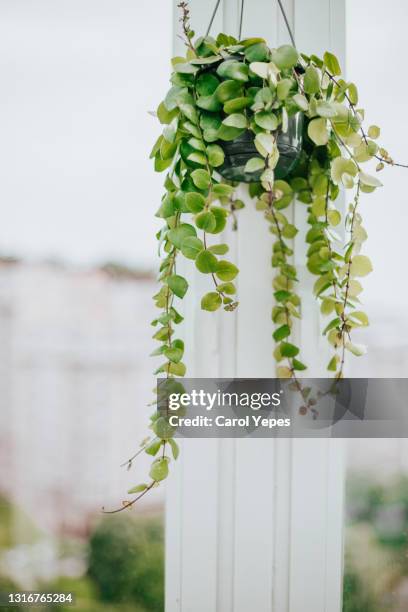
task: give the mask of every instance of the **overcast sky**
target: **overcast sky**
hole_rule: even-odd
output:
[[[147,111],[155,108],[167,89],[171,48],[171,1],[164,0],[0,0],[0,199],[2,212],[0,226],[0,252],[37,257],[56,257],[85,263],[113,258],[140,265],[150,265],[155,256],[154,223],[153,214],[159,206],[163,176],[154,174],[148,157],[152,145],[160,130],[155,119]]]

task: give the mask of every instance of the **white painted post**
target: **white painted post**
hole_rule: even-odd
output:
[[[166,535],[166,612],[305,612],[340,612],[342,584],[343,471],[341,443],[330,440],[312,440],[224,439],[220,440],[188,440],[183,442],[178,466],[174,466],[167,488]],[[196,273],[189,261],[184,264],[191,288],[190,300],[185,302],[186,320],[184,335],[188,345],[187,362],[190,377],[274,377],[271,313],[272,302],[271,236],[262,216],[247,198],[247,206],[239,215],[239,232],[234,234],[229,229],[226,239],[231,246],[231,258],[240,268],[238,287],[240,305],[235,313],[202,313],[199,306],[200,296],[209,290],[206,278]],[[285,0],[285,8],[294,29],[297,45],[302,51],[320,53],[329,48],[344,59],[344,0]],[[305,360],[314,365],[308,376],[323,374],[327,356],[325,345],[321,343],[318,308],[311,295],[312,280],[303,266],[304,247],[300,237],[295,244],[295,260],[302,284],[303,319],[297,331]],[[272,46],[288,42],[288,36],[276,0],[252,0],[247,2],[242,36],[264,36]],[[212,31],[237,34],[240,0],[223,0]],[[191,0],[192,25],[196,32],[204,32],[215,3]],[[299,203],[294,214],[296,226],[306,228],[305,207]],[[180,52],[180,42],[175,35],[175,54]],[[178,33],[178,15],[175,7],[174,27]]]

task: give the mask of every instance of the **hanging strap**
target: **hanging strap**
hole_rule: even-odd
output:
[[[277,0],[280,9],[284,19],[293,46],[295,46],[295,40],[285,11],[281,0]],[[212,26],[222,0],[217,0],[214,10],[211,17],[209,25],[207,29],[206,36],[208,36],[211,30]],[[243,21],[245,4],[245,0],[241,0],[240,20],[239,25],[239,40],[241,40],[242,34]]]

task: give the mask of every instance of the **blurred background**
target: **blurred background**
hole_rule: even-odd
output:
[[[152,348],[149,323],[153,316],[151,297],[155,290],[156,251],[154,214],[161,196],[162,177],[154,174],[148,156],[160,129],[148,111],[154,110],[167,90],[172,39],[172,2],[168,0],[0,0],[0,152],[2,221],[0,225],[0,592],[15,589],[75,590],[79,611],[161,611],[163,607],[163,490],[158,488],[135,512],[104,519],[100,508],[120,505],[125,490],[144,479],[148,463],[142,458],[130,473],[119,467],[135,450],[145,434],[153,381],[148,355]],[[350,441],[347,479],[344,604],[345,612],[398,612],[408,609],[408,446],[405,440]],[[376,270],[365,282],[364,302],[372,324],[358,340],[370,346],[368,356],[353,362],[350,376],[405,377],[408,372],[408,297],[402,265],[405,259],[406,170],[388,169],[383,173],[384,187],[362,202],[369,238],[366,246]],[[381,125],[383,144],[397,161],[408,162],[408,125],[404,118],[408,85],[403,78],[408,8],[403,0],[347,2],[347,73],[359,85],[361,105],[367,109],[367,121]]]

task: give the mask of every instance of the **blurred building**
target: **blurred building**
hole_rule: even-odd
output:
[[[154,382],[151,361],[148,356],[152,349],[150,323],[153,313],[152,295],[156,286],[149,276],[139,276],[115,266],[89,271],[77,270],[50,264],[29,264],[7,261],[0,264],[0,491],[28,513],[39,527],[56,534],[79,535],[86,533],[90,520],[102,507],[120,505],[130,485],[145,480],[150,458],[142,456],[130,473],[118,466],[134,452],[147,432],[148,407]],[[148,504],[160,504],[162,496],[160,488],[149,497]]]

